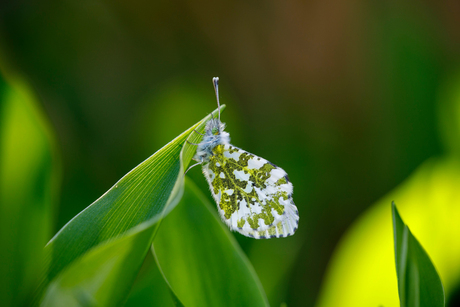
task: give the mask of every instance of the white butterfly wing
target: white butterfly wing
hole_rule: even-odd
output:
[[[285,237],[294,234],[298,226],[299,217],[297,208],[292,200],[293,187],[285,171],[266,160],[229,144],[222,144],[213,148],[213,154],[203,168],[203,172],[209,184],[213,196],[218,206],[218,210],[222,219],[231,229],[249,237],[261,238]]]

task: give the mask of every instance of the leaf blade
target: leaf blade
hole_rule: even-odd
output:
[[[444,290],[441,280],[433,264],[428,255],[416,238],[413,236],[408,227],[403,221],[398,211],[394,202],[392,202],[392,209],[395,250],[395,259],[398,283],[398,288],[401,306],[406,307],[433,306],[437,306],[441,307],[445,305]]]
[[[36,96],[25,81],[19,76],[0,70],[0,229],[0,302],[7,306],[22,306],[32,299],[35,284],[40,275],[40,269],[43,259],[43,247],[51,235],[51,224],[52,210],[56,200],[60,170],[59,157],[56,152],[54,136],[51,131],[48,121],[40,109]]]
[[[206,199],[190,180],[187,180],[184,195],[178,207],[163,221],[153,244],[153,250],[157,263],[172,291],[185,306],[268,306],[267,299],[260,283],[251,265],[233,237],[214,212],[210,210],[210,205]]]
[[[174,307],[175,305],[171,296],[170,290],[156,264],[152,254],[147,252],[147,256],[132,288],[128,298],[125,304],[126,307],[149,306],[157,306]]]

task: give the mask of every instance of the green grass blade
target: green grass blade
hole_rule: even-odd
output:
[[[183,193],[184,169],[189,163],[197,147],[186,144],[187,138],[192,142],[198,142],[200,135],[191,132],[195,129],[202,131],[211,114],[180,135],[126,175],[101,197],[64,226],[45,248],[51,257],[48,280],[55,278],[47,291],[43,304],[49,306],[60,306],[64,301],[68,305],[86,303],[107,306],[117,304],[124,300],[133,282],[152,241],[156,228],[156,222],[170,212],[178,202]],[[42,288],[47,284],[46,279]]]
[[[401,218],[395,204],[392,203],[393,226],[394,230],[395,255],[395,259],[398,282],[398,288],[400,299],[400,303],[402,307],[443,307],[445,303],[444,298],[444,291],[442,283],[436,270],[428,255],[416,238],[412,234]]]
[[[59,168],[58,157],[55,151],[55,141],[45,117],[39,108],[37,100],[27,84],[20,77],[9,75],[7,80],[0,70],[0,301],[2,306],[23,306],[31,299],[40,271],[43,259],[43,247],[51,236],[51,215],[52,205],[56,199],[57,186],[59,179]]]
[[[187,180],[184,195],[178,207],[167,218],[163,220],[154,241],[153,251],[160,269],[175,295],[187,307],[196,306],[268,306],[267,299],[253,268],[229,231],[217,215],[205,197],[190,180]]]

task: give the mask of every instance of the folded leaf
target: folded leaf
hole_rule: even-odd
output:
[[[203,131],[205,124],[212,115],[208,115],[127,174],[102,196],[63,227],[46,247],[50,260],[50,267],[47,278],[43,281],[42,289],[51,279],[56,278],[48,288],[43,305],[79,304],[83,302],[97,303],[98,306],[104,306],[118,304],[125,299],[152,241],[156,228],[156,222],[166,215],[175,207],[183,193],[184,169],[189,163],[196,148],[186,143],[187,138],[191,142],[197,142],[200,136],[192,130]]]

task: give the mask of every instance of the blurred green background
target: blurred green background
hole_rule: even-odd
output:
[[[457,159],[459,153],[460,113],[460,4],[456,1],[222,1],[42,1],[2,1],[0,5],[0,54],[2,63],[25,77],[34,90],[57,138],[57,148],[62,160],[62,181],[52,234],[101,195],[128,171],[216,107],[211,77],[220,76],[221,103],[228,105],[222,117],[235,145],[269,160],[285,169],[294,185],[294,199],[300,213],[300,224],[296,235],[288,239],[257,241],[234,234],[251,261],[273,306],[285,302],[290,306],[313,306],[328,286],[325,278],[329,262],[342,236],[367,209],[405,182],[427,159]],[[459,216],[460,197],[458,193],[447,202],[457,210],[455,215],[446,214],[439,226]],[[203,191],[209,189],[199,169],[187,173]],[[410,227],[410,215],[422,208],[405,209],[398,199],[390,199],[401,205],[401,213]],[[453,307],[460,278],[453,278],[448,295]],[[449,240],[460,237],[459,227],[446,232]],[[460,168],[445,167],[455,177],[460,175]],[[348,276],[343,276],[344,286],[354,288]],[[454,261],[444,270],[451,271],[460,265]],[[390,202],[386,202],[387,208],[386,216],[390,217]],[[443,203],[431,209],[443,208]]]

